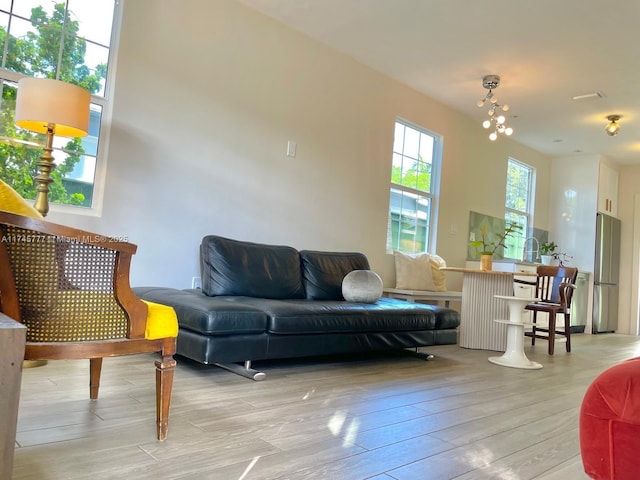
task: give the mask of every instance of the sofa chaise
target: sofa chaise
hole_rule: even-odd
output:
[[[203,238],[200,248],[202,288],[184,290],[162,287],[137,287],[133,290],[142,299],[172,306],[177,313],[179,325],[177,354],[204,364],[215,364],[255,380],[265,379],[265,374],[252,369],[251,362],[270,359],[403,349],[435,345],[456,344],[460,317],[457,311],[442,306],[412,303],[390,298],[380,298],[374,303],[351,302],[343,300],[342,280],[350,271],[370,269],[368,260],[363,253],[300,251],[288,246],[257,244],[210,235]]]

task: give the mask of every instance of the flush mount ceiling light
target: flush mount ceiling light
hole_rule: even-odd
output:
[[[490,105],[488,112],[490,119],[484,121],[482,125],[485,129],[489,129],[493,127],[493,131],[489,135],[490,141],[494,141],[498,138],[498,133],[509,136],[513,133],[513,129],[505,125],[506,118],[499,113],[499,109],[505,112],[509,110],[509,106],[499,104],[497,97],[494,96],[493,91],[499,86],[500,78],[498,75],[487,75],[483,77],[483,87],[489,90],[485,97],[477,102],[477,107],[483,108],[488,102]]]
[[[606,125],[605,130],[609,136],[614,136],[618,134],[620,129],[620,125],[616,122],[619,121],[622,116],[620,115],[610,115],[606,117],[609,122],[611,122]]]

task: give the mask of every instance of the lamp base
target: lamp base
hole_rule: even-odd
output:
[[[50,176],[51,172],[55,167],[54,159],[52,154],[53,150],[54,124],[48,124],[46,145],[38,163],[40,171],[38,175],[34,178],[36,185],[36,196],[34,208],[44,216],[46,216],[49,210],[49,203],[48,199],[49,189],[49,184],[54,181]]]

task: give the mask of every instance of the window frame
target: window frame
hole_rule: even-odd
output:
[[[523,247],[524,241],[529,237],[533,231],[534,210],[535,204],[536,176],[536,168],[512,157],[508,158],[505,187],[505,223],[509,222],[510,215],[520,216],[525,218],[525,225],[520,236],[513,238],[516,242],[516,252],[521,252]],[[515,165],[519,168],[523,168],[529,171],[529,176],[527,188],[527,197],[525,201],[526,206],[524,211],[512,208],[507,205],[509,188],[511,183],[509,173],[511,164]],[[507,251],[505,249],[505,258],[522,260],[521,256],[510,257],[506,255]]]
[[[49,206],[49,213],[54,212],[84,216],[101,216],[103,207],[104,191],[105,186],[113,111],[113,100],[115,89],[116,69],[120,38],[124,0],[114,0],[114,7],[109,49],[107,75],[105,79],[104,96],[92,94],[90,102],[101,107],[101,119],[99,127],[98,142],[96,157],[96,162],[92,192],[92,201],[90,206],[83,206],[69,205],[51,202]],[[9,81],[17,83],[21,79],[27,76],[0,67],[0,78]]]
[[[436,249],[440,188],[440,183],[442,164],[443,136],[401,117],[396,117],[393,126],[393,138],[391,156],[391,164],[389,194],[389,205],[387,219],[386,252],[391,253],[396,250],[408,254],[435,253]],[[395,132],[398,124],[416,131],[420,134],[426,135],[432,138],[433,144],[431,151],[431,170],[429,191],[425,191],[393,182],[394,155],[398,154],[404,156],[404,152],[395,152]],[[393,245],[391,216],[393,207],[391,197],[393,190],[429,199],[429,222],[426,226],[425,240],[425,249],[421,251],[408,251],[400,249],[398,245]]]

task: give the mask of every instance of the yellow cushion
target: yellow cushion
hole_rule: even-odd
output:
[[[9,212],[33,218],[38,218],[42,219],[43,217],[39,212],[19,195],[14,189],[0,179],[0,209]]]
[[[176,313],[172,307],[142,300],[148,305],[148,312],[146,325],[145,338],[149,340],[171,337],[177,337],[178,333],[178,323]]]
[[[430,254],[430,262],[432,270],[432,276],[435,288],[435,291],[447,291],[446,280],[445,272],[439,269],[447,266],[445,260],[441,257],[435,254]]]

